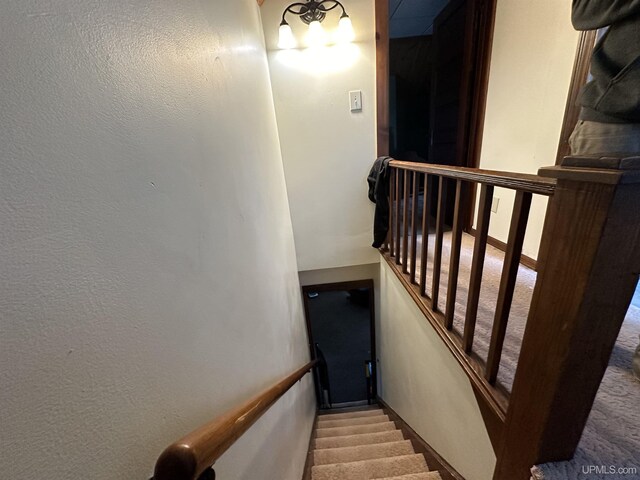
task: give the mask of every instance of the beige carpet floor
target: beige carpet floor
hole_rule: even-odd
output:
[[[313,465],[311,471],[311,480],[368,480],[372,479],[395,480],[441,480],[440,474],[435,471],[430,471],[423,455],[416,454],[410,440],[405,439],[402,433],[381,409],[369,409],[361,411],[322,415],[318,419],[313,447]]]

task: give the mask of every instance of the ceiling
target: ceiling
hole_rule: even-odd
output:
[[[396,38],[425,35],[430,35],[432,31],[434,19],[443,8],[447,4],[448,0],[389,0],[390,30],[390,38]]]

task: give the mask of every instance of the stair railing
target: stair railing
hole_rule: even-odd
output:
[[[257,395],[195,430],[168,446],[158,458],[155,467],[153,480],[215,480],[215,473],[212,467],[218,458],[230,447],[283,395],[298,381],[307,373],[316,366],[318,360],[313,360]]]
[[[557,181],[533,175],[397,161],[390,161],[391,171],[390,205],[391,209],[388,242],[383,254],[410,292],[429,321],[462,366],[497,423],[503,424],[506,420],[509,392],[496,381],[524,239],[524,235],[533,194],[551,197],[554,193]],[[517,191],[497,304],[489,356],[486,361],[478,356],[473,349],[473,345],[485,253],[488,241],[489,224],[494,187],[508,188]],[[461,335],[453,329],[463,231],[469,212],[469,200],[472,186],[480,186],[478,217],[464,331]],[[445,305],[441,300],[441,277],[445,224],[452,223],[450,262]],[[424,240],[434,232],[435,242],[431,266],[428,261],[429,242]],[[422,235],[421,249],[417,251],[418,230]],[[430,285],[427,285],[427,269],[432,269]],[[450,200],[454,200],[453,210],[446,208]],[[435,212],[435,222],[430,222],[431,212]],[[421,209],[422,217],[417,218]]]
[[[640,270],[640,158],[566,157],[561,166],[542,168],[537,175],[532,175],[396,161],[390,161],[390,220],[387,241],[381,253],[470,379],[479,402],[497,457],[494,480],[528,480],[532,465],[553,461],[567,460],[573,457],[635,288]],[[537,277],[511,393],[497,381],[501,357],[533,194],[549,197],[537,265]],[[479,358],[473,347],[484,259],[487,244],[494,186],[516,191],[487,358]],[[459,334],[453,327],[463,231],[470,214],[471,192],[478,186],[480,191],[472,262],[463,333]],[[445,221],[452,224],[450,261],[445,304],[440,301],[440,282]],[[435,235],[435,248],[429,265],[427,236],[433,230]],[[428,295],[427,268],[432,268],[432,280]],[[447,210],[448,197],[455,203],[452,211]],[[423,239],[419,253],[417,247],[418,231]],[[435,222],[428,221],[433,210],[436,214]]]

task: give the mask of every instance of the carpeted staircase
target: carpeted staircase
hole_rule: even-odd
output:
[[[441,480],[440,473],[430,470],[422,454],[416,454],[410,440],[405,439],[403,434],[380,408],[342,413],[320,415],[317,422],[315,439],[313,443],[311,480],[366,480],[373,479],[396,480]]]

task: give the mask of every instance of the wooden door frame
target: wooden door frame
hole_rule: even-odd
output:
[[[374,283],[373,279],[359,280],[302,286],[303,301],[307,332],[311,359],[315,359],[314,341],[311,326],[311,320],[309,307],[308,303],[309,299],[307,294],[313,292],[343,291],[353,289],[368,288],[370,291],[369,300],[370,322],[370,332],[372,372],[372,397],[377,399],[377,361],[376,342],[375,319],[375,302]]]
[[[486,106],[497,0],[469,0],[478,2],[474,21],[475,49],[471,53],[472,84],[470,90],[471,106],[469,110],[466,167],[478,168],[480,161]],[[377,156],[389,155],[389,128],[390,124],[389,99],[389,17],[388,0],[375,0],[376,52],[376,113],[377,135]],[[471,206],[475,204],[475,192],[472,188],[464,229],[468,231],[473,225],[474,210]]]

